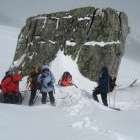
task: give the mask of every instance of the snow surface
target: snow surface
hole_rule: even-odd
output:
[[[44,20],[48,18],[45,16],[40,16],[38,17],[34,17],[33,20],[39,19],[40,20],[44,19]]]
[[[59,26],[59,22],[60,18],[56,17],[51,17],[52,19],[56,19],[57,20],[56,24],[56,28],[57,30]]]
[[[23,54],[16,62],[15,60],[13,65],[17,66],[18,67],[23,61],[26,56],[26,54]]]
[[[47,20],[47,16],[44,20],[44,22],[42,28],[43,30],[45,28]]]
[[[138,81],[134,87],[128,88],[124,88],[136,78],[140,78],[140,63],[133,60],[127,58],[123,58],[119,72],[116,90],[108,95],[108,99],[111,106],[121,107],[122,111],[116,111],[105,107],[101,104],[94,102],[91,96],[91,91],[96,85],[96,83],[90,81],[86,78],[81,75],[79,71],[75,61],[72,60],[70,56],[65,56],[62,51],[59,51],[54,61],[49,65],[54,74],[57,82],[60,77],[64,71],[69,71],[73,76],[73,81],[79,87],[59,87],[56,82],[55,89],[56,107],[50,105],[49,102],[45,105],[41,105],[40,100],[41,96],[39,93],[36,103],[33,107],[28,107],[29,92],[24,94],[25,98],[22,105],[16,105],[0,104],[0,136],[1,140],[37,140],[41,139],[52,140],[140,140],[140,135],[139,131],[140,127],[139,123],[140,121],[140,81]],[[12,61],[16,45],[17,36],[20,30],[4,26],[0,26],[0,40],[1,46],[5,46],[0,48],[0,67],[1,73],[0,78],[2,79],[5,71],[8,69]],[[26,77],[21,81],[20,89],[23,90],[26,88]]]
[[[104,17],[104,11],[103,13],[102,9],[98,9],[96,12],[95,16],[99,16]]]

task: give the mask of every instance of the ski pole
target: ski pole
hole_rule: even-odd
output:
[[[114,91],[114,105],[113,105],[115,108],[116,104],[116,95],[117,91],[115,89]]]
[[[40,91],[38,90],[37,89],[35,97],[33,101],[33,106],[39,98]]]
[[[80,88],[75,84],[71,84],[77,88]]]
[[[110,105],[110,93],[108,94],[109,100],[109,107]]]

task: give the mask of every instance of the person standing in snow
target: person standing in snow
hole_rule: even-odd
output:
[[[110,92],[110,84],[111,76],[109,74],[108,69],[105,65],[101,70],[100,76],[98,82],[98,87],[96,87],[93,93],[93,99],[98,102],[99,102],[97,95],[100,94],[101,96],[102,101],[105,106],[108,106],[107,97],[107,93]]]
[[[22,79],[22,77],[21,73],[17,67],[13,67],[11,70],[6,73],[6,75],[2,81],[1,85],[3,94],[4,96],[4,103],[7,103],[18,104],[22,102],[21,95],[19,91],[19,83]]]
[[[38,77],[38,82],[40,85],[40,89],[42,96],[42,104],[46,104],[47,94],[49,94],[50,102],[53,106],[55,103],[55,99],[53,93],[54,95],[54,84],[55,80],[53,75],[48,66],[49,65],[45,65],[42,67],[42,71],[41,73]]]
[[[33,105],[37,90],[39,89],[39,85],[37,81],[38,77],[40,73],[41,72],[40,67],[34,66],[33,67],[31,71],[27,80],[27,87],[29,87],[31,91],[31,93],[29,103],[30,106]]]

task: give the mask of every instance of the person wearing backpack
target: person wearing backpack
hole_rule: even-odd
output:
[[[54,84],[55,80],[53,75],[48,66],[49,65],[45,65],[42,67],[42,71],[41,73],[38,77],[38,81],[40,84],[40,89],[42,96],[42,104],[46,104],[47,94],[49,94],[50,103],[53,105],[55,104],[55,99],[53,93],[54,95]]]
[[[39,85],[37,79],[39,75],[41,70],[40,71],[40,67],[37,66],[33,66],[33,67],[30,73],[28,78],[27,79],[27,87],[29,87],[31,91],[29,102],[29,106],[32,106],[34,104],[34,100],[36,95],[37,90],[39,89]]]
[[[3,79],[1,84],[2,90],[4,97],[4,103],[10,103],[15,104],[19,103],[20,94],[19,89],[19,83],[22,78],[22,76],[19,70],[14,68],[15,69],[10,70],[8,75],[3,78],[5,79]]]
[[[108,106],[107,97],[107,93],[110,92],[110,82],[111,78],[110,80],[111,76],[109,74],[108,69],[105,65],[101,70],[100,75],[98,82],[98,85],[93,92],[93,99],[98,102],[99,102],[97,95],[100,94],[101,96],[102,101],[105,106]]]
[[[59,80],[58,84],[61,86],[69,86],[73,85],[72,79],[72,75],[68,72],[64,72],[61,79]]]

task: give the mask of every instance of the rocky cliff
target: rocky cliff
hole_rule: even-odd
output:
[[[92,80],[97,80],[100,70],[103,65],[107,65],[111,74],[116,77],[118,71],[119,65],[125,49],[125,43],[127,35],[129,31],[127,15],[125,13],[116,11],[116,10],[110,8],[102,9],[97,9],[93,7],[86,7],[84,8],[80,8],[64,12],[59,12],[55,13],[38,15],[33,17],[28,18],[24,27],[23,27],[19,36],[15,55],[14,59],[14,63],[18,63],[18,65],[22,67],[25,76],[27,75],[32,65],[40,65],[48,63],[48,64],[55,59],[57,52],[61,49],[65,55],[71,55],[72,59],[76,60],[80,71],[82,74]]]

